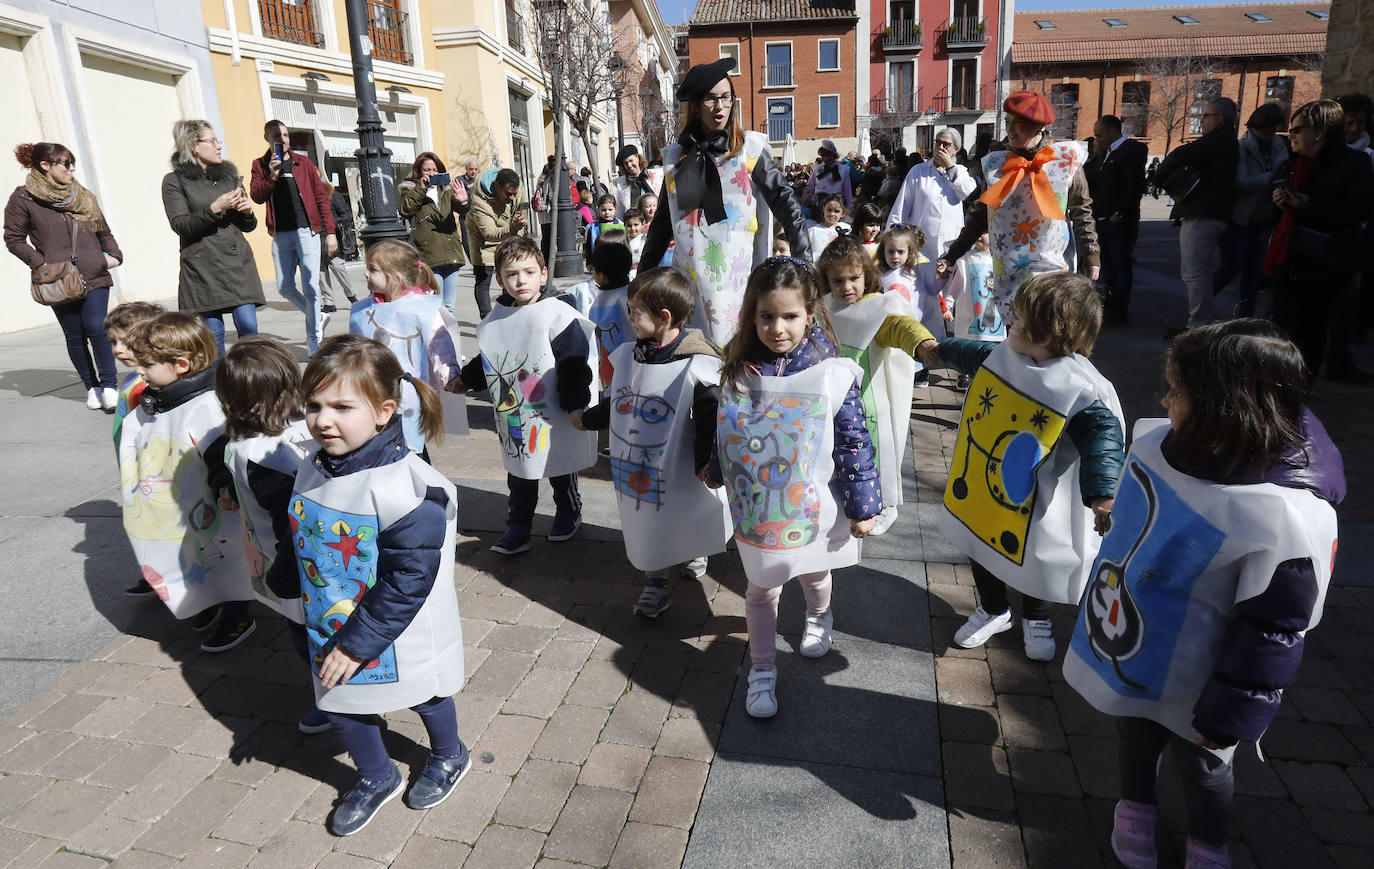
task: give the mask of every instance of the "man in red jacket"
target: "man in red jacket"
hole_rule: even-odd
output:
[[[266,205],[266,226],[273,239],[272,247],[278,290],[282,297],[306,314],[307,352],[315,353],[327,319],[321,316],[319,301],[319,274],[322,235],[328,254],[332,256],[337,250],[334,222],[328,196],[317,168],[307,156],[291,151],[287,126],[277,119],[265,124],[264,137],[269,145],[267,152],[252,163],[250,195],[255,202]],[[296,287],[296,269],[300,271],[303,292]]]

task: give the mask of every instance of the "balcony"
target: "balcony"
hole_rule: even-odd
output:
[[[510,47],[523,54],[526,50],[526,23],[524,17],[517,12],[512,4],[507,3],[505,9],[507,43]]]
[[[996,95],[994,86],[989,83],[976,87],[949,87],[941,89],[932,100],[931,108],[938,113],[979,113],[993,110]]]
[[[262,35],[267,38],[322,48],[325,44],[323,35],[319,29],[314,8],[314,0],[258,0],[258,6]]]
[[[412,54],[406,49],[405,28],[407,14],[400,11],[393,2],[371,2],[367,4],[369,17],[368,34],[373,46],[371,54],[376,59],[409,65],[413,62]]]
[[[883,50],[889,52],[919,52],[923,46],[923,28],[919,20],[907,18],[885,21],[879,28]]]
[[[915,116],[923,111],[923,88],[919,87],[913,92],[890,92],[885,88],[879,91],[870,101],[870,114],[876,117],[881,117],[885,120],[899,120],[899,116]]]
[[[762,66],[761,71],[765,88],[788,88],[796,86],[793,71],[793,63],[783,63],[766,64]]]
[[[946,49],[980,49],[986,46],[988,42],[987,18],[983,17],[954,17],[947,20],[943,35]]]

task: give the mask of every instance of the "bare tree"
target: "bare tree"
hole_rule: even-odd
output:
[[[539,43],[538,54],[551,88],[559,91],[562,109],[570,125],[579,135],[586,148],[594,177],[600,177],[596,151],[591,145],[591,122],[600,105],[613,98],[619,87],[623,87],[623,64],[613,69],[610,59],[616,54],[600,0],[535,0],[533,6]],[[552,80],[556,69],[558,80]]]
[[[1184,126],[1188,121],[1194,103],[1204,91],[1200,90],[1199,82],[1211,79],[1214,68],[1210,58],[1186,47],[1181,51],[1168,56],[1145,58],[1139,61],[1137,68],[1150,81],[1150,101],[1146,112],[1147,126],[1151,122],[1164,130],[1166,136],[1165,153],[1171,151],[1176,131],[1181,141]]]

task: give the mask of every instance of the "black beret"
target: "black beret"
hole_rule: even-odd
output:
[[[627,144],[620,148],[615,157],[614,164],[620,166],[629,156],[638,156],[639,152],[637,148],[634,144]]]
[[[735,58],[724,57],[712,63],[695,65],[688,71],[676,93],[676,98],[683,103],[702,98],[717,83],[727,77],[736,67]]]

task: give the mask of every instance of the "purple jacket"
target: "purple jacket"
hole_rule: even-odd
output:
[[[1264,593],[1237,604],[1217,666],[1194,707],[1193,725],[1197,732],[1222,745],[1258,740],[1275,716],[1282,699],[1282,690],[1294,681],[1305,648],[1302,633],[1309,627],[1319,591],[1313,565],[1309,558],[1288,560],[1279,565]],[[1264,475],[1234,476],[1213,481],[1230,484],[1270,483],[1288,488],[1305,489],[1335,506],[1346,496],[1346,484],[1341,455],[1317,417],[1305,408],[1302,420],[1305,443],[1288,451]]]
[[[846,518],[860,520],[878,515],[883,508],[879,476],[874,448],[869,435],[858,383],[852,385],[834,419],[835,428],[833,454],[835,472],[830,484],[842,503]],[[798,373],[826,359],[839,356],[838,350],[818,325],[813,325],[799,345],[786,355],[768,354],[756,357],[752,363],[762,376],[783,376]],[[713,482],[724,482],[717,451],[708,463],[708,473]]]

